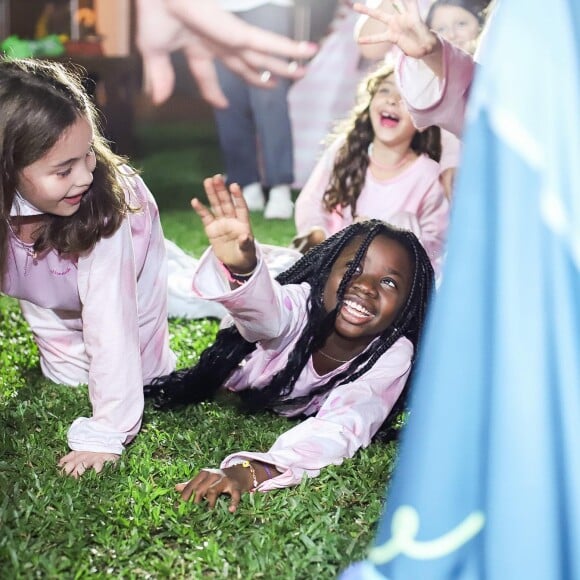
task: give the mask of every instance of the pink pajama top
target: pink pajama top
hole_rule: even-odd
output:
[[[143,412],[143,384],[153,378],[170,372],[174,369],[175,358],[169,347],[167,313],[167,279],[164,240],[156,204],[152,195],[139,176],[122,178],[127,200],[138,212],[129,214],[120,227],[112,236],[100,240],[91,252],[78,257],[60,256],[53,250],[34,257],[31,245],[22,242],[10,231],[8,257],[2,292],[20,300],[23,313],[31,328],[39,348],[43,373],[54,382],[70,385],[87,384],[93,412],[90,418],[78,417],[67,432],[70,449],[100,452],[120,453],[139,431]]]
[[[364,185],[356,204],[357,219],[377,218],[402,228],[410,230],[418,237],[428,254],[437,273],[440,268],[449,216],[449,204],[439,179],[440,168],[437,163],[425,155],[421,155],[401,173],[393,178],[383,181],[377,180],[368,168]],[[344,136],[333,142],[320,159],[312,174],[297,198],[295,209],[295,220],[298,236],[306,235],[314,228],[322,228],[328,237],[354,222],[350,207],[341,208],[342,215],[337,211],[329,212],[324,208],[323,197],[331,177],[336,156],[344,141]]]
[[[409,57],[400,52],[395,71],[398,85],[404,98],[415,125],[420,129],[433,125],[437,125],[460,138],[462,132],[467,101],[476,63],[471,55],[440,37],[443,50],[443,79],[439,80],[423,61]]]
[[[260,484],[257,490],[264,491],[295,485],[301,482],[303,476],[314,477],[327,465],[340,464],[345,458],[352,457],[359,448],[369,445],[371,439],[386,418],[402,391],[410,371],[413,346],[407,338],[402,337],[382,356],[370,370],[354,382],[338,386],[301,408],[285,415],[308,415],[307,419],[283,433],[266,453],[241,451],[228,456],[222,463],[222,467],[231,466],[248,458],[274,465],[280,474]],[[258,266],[251,279],[242,286],[232,291],[211,249],[202,256],[193,280],[193,289],[198,295],[226,306],[243,337],[250,342],[259,341],[256,350],[235,370],[224,386],[235,391],[246,389],[250,385],[257,388],[265,386],[274,374],[284,367],[306,323],[308,298],[311,287],[307,283],[281,286],[270,276],[258,247]],[[310,359],[301,373],[289,398],[303,396],[344,369],[348,362],[323,377],[316,372]]]

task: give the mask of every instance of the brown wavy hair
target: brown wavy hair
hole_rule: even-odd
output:
[[[65,217],[47,214],[46,221],[39,229],[33,249],[39,253],[53,249],[62,254],[77,256],[91,250],[101,238],[110,236],[117,231],[128,212],[133,211],[127,203],[120,182],[127,174],[127,170],[121,168],[127,160],[113,153],[100,131],[98,114],[82,83],[82,71],[53,62],[28,59],[15,60],[0,60],[0,162],[3,170],[0,179],[0,283],[6,267],[11,210],[17,188],[18,176],[22,170],[44,156],[79,118],[86,118],[93,128],[96,163],[92,185],[83,197],[78,210],[74,215]]]
[[[352,215],[356,216],[356,204],[364,185],[369,164],[369,156],[368,149],[375,136],[371,121],[369,109],[371,101],[382,82],[394,73],[394,67],[383,65],[367,77],[361,84],[359,88],[359,100],[350,117],[343,123],[339,125],[333,136],[335,138],[346,134],[345,142],[337,153],[329,184],[323,196],[323,202],[327,212],[350,206]],[[439,163],[441,152],[440,127],[432,126],[422,131],[416,131],[410,145],[411,149],[419,155],[425,154]]]

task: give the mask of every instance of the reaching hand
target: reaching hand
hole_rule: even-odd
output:
[[[72,451],[61,458],[58,464],[64,474],[70,475],[76,479],[84,474],[87,469],[94,468],[95,472],[100,473],[106,462],[110,462],[114,463],[121,457],[117,454],[99,452],[81,451]]]
[[[210,205],[209,209],[196,198],[192,200],[191,205],[201,219],[207,236],[216,257],[232,272],[238,274],[245,274],[253,271],[257,263],[255,244],[250,222],[248,209],[239,184],[231,184],[229,191],[221,174],[204,180],[204,188]]]
[[[359,37],[358,42],[362,44],[382,43],[389,42],[397,46],[408,56],[414,58],[422,58],[431,54],[436,51],[439,45],[438,37],[429,29],[421,18],[418,6],[417,0],[394,0],[392,4],[395,10],[390,12],[370,8],[359,3],[354,4],[353,9],[361,14],[364,14],[385,24],[385,32]]]
[[[175,489],[180,493],[183,500],[188,501],[193,495],[194,499],[194,503],[199,504],[205,498],[208,502],[210,509],[213,509],[219,496],[223,494],[227,494],[231,496],[230,505],[228,509],[232,514],[236,511],[241,499],[242,494],[250,490],[252,484],[248,478],[249,471],[239,466],[234,466],[221,470],[201,470],[198,475],[187,482],[176,484]]]
[[[220,7],[214,0],[187,0],[137,0],[137,42],[143,58],[146,86],[156,104],[162,103],[173,93],[175,77],[170,58],[171,51],[182,50],[203,97],[215,107],[222,108],[229,104],[219,86],[213,60],[217,58],[248,82],[266,88],[275,86],[275,76],[297,79],[303,76],[305,69],[297,65],[296,61],[311,58],[318,48],[311,43],[299,42],[248,24]],[[271,74],[270,80],[265,80],[264,70]]]

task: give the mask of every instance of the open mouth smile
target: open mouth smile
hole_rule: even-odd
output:
[[[373,317],[373,313],[361,304],[351,299],[345,299],[342,304],[341,313],[346,314],[355,319],[359,321],[367,320]]]
[[[381,125],[391,128],[397,126],[401,118],[391,113],[380,113],[380,121]]]

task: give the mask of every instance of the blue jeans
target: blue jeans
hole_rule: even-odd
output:
[[[215,61],[221,88],[229,102],[228,109],[214,109],[220,145],[227,175],[228,183],[237,182],[243,187],[254,182],[260,182],[266,187],[282,184],[292,184],[294,180],[293,169],[293,148],[291,128],[287,100],[287,95],[291,82],[286,79],[276,78],[276,88],[268,89],[250,85],[238,75],[227,68],[220,62]],[[250,24],[287,36],[292,36],[293,20],[293,8],[267,4],[254,9],[235,14]]]

